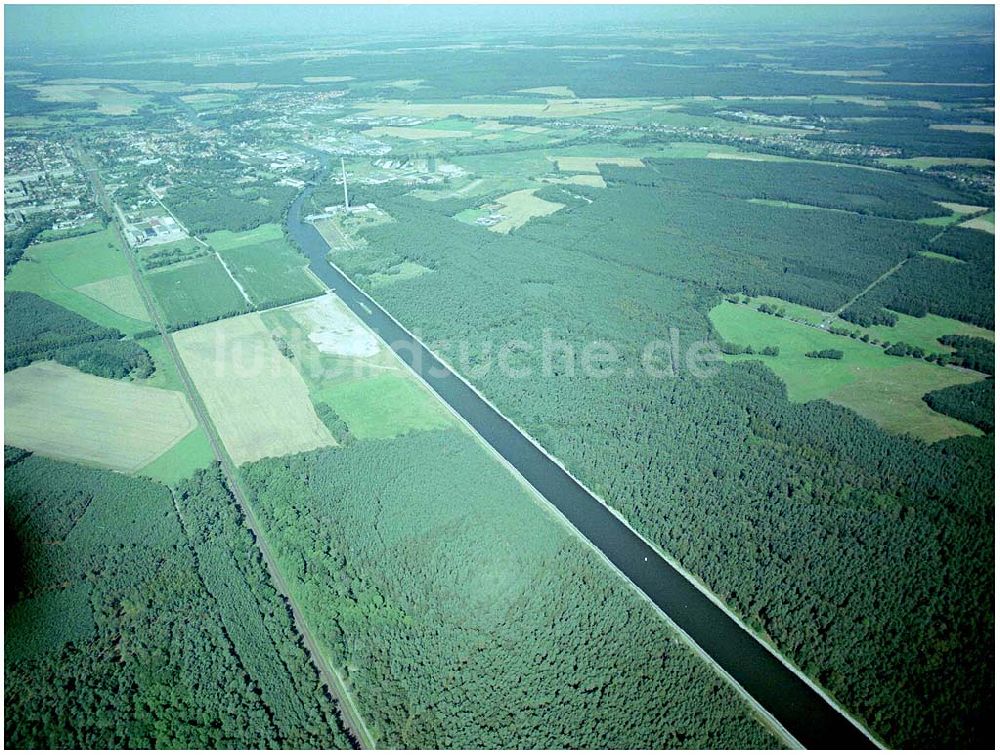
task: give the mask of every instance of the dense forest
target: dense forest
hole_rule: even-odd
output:
[[[954,349],[953,361],[963,367],[991,375],[995,375],[995,343],[986,339],[972,336],[946,335],[939,338],[939,342]]]
[[[953,226],[928,242],[928,250],[961,260],[957,262],[919,255],[907,261],[899,271],[889,276],[861,298],[853,307],[856,311],[870,312],[884,307],[918,317],[932,313],[992,329],[995,321],[995,304],[994,287],[995,275],[994,236],[981,231]]]
[[[930,392],[922,398],[933,410],[946,414],[973,425],[988,433],[994,433],[995,385],[993,379],[961,385],[957,385]]]
[[[728,683],[708,668],[651,609],[537,502],[469,436],[457,429],[409,434],[388,440],[358,440],[347,446],[254,463],[241,468],[255,508],[294,594],[335,664],[342,668],[380,748],[568,748],[774,747],[779,743],[753,716]]]
[[[659,379],[638,370],[643,346],[678,327],[682,347],[713,334],[706,316],[725,290],[774,295],[831,311],[940,232],[928,226],[856,214],[770,207],[714,194],[716,161],[704,161],[695,185],[669,179],[675,167],[660,163],[651,171],[603,169],[609,189],[573,189],[592,203],[561,199],[568,207],[504,237],[447,220],[451,207],[404,197],[384,202],[396,223],[364,231],[369,246],[337,253],[336,260],[403,322],[433,341],[468,344],[472,359],[451,358],[496,403],[645,534],[661,545],[887,741],[900,747],[931,741],[950,747],[979,742],[992,735],[992,579],[978,564],[993,560],[992,437],[955,439],[931,445],[890,435],[848,410],[822,402],[790,404],[780,381],[761,364],[726,365],[715,379]],[[516,339],[541,344],[544,331],[578,346],[601,339],[617,346],[619,369],[595,379],[571,371],[545,376],[537,350],[518,354],[513,365],[534,367],[522,380],[476,366],[490,363],[488,346]],[[435,272],[388,285],[372,285],[366,274],[411,259]],[[800,196],[794,183],[785,182],[789,202]],[[960,667],[945,660],[950,652],[967,659]],[[740,166],[752,175],[759,165]]]
[[[5,327],[4,331],[5,371],[24,366],[34,361],[53,360],[88,373],[107,378],[148,377],[154,372],[155,364],[146,350],[132,339],[123,339],[122,334],[116,330],[103,327],[55,303],[29,292],[4,292]]]
[[[37,218],[14,231],[4,234],[4,275],[8,273],[21,258],[28,247],[47,229],[51,226],[51,222],[47,217]]]
[[[293,630],[288,612],[271,587],[258,552],[216,470],[182,484],[176,495],[157,483],[5,449],[5,534],[9,567],[5,597],[5,743],[15,748],[329,748],[350,746]]]
[[[281,222],[288,205],[296,193],[295,189],[269,182],[254,183],[240,186],[235,182],[243,173],[245,168],[238,160],[217,158],[185,163],[184,181],[170,190],[166,200],[177,218],[195,235],[221,230],[236,232],[247,231],[267,223]]]

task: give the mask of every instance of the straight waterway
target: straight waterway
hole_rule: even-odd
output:
[[[862,730],[691,582],[535,444],[455,374],[326,259],[329,246],[314,226],[302,220],[302,208],[314,189],[310,185],[293,201],[287,216],[287,231],[311,261],[309,267],[365,324],[377,333],[416,373],[547,500],[559,510],[572,525],[709,656],[800,744],[809,749],[871,749],[877,746]]]

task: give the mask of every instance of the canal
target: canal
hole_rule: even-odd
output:
[[[442,363],[377,304],[327,261],[328,245],[316,229],[302,220],[302,208],[314,189],[308,187],[292,202],[287,219],[287,231],[310,260],[310,269],[345,302],[348,307],[373,330],[546,499],[557,508],[576,529],[604,555],[801,744],[810,749],[871,749],[876,746],[859,728],[664,559],[620,519]]]

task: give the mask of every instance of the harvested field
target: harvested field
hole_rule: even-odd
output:
[[[963,227],[976,229],[990,233],[995,235],[995,212],[990,212],[985,215],[966,221],[960,224]]]
[[[499,212],[506,217],[488,228],[495,233],[505,234],[525,224],[533,218],[552,214],[566,206],[559,203],[551,202],[535,196],[536,189],[526,189],[505,195],[497,199],[497,203],[502,206]]]
[[[307,388],[295,367],[279,350],[270,332],[257,312],[185,330],[175,334],[175,343],[227,450],[236,464],[268,457],[275,457],[335,444],[333,438],[314,412]]]
[[[44,102],[96,104],[97,112],[107,115],[130,115],[134,113],[151,98],[147,95],[134,94],[115,87],[98,84],[44,84],[27,87],[37,92],[37,99]]]
[[[5,413],[5,442],[59,459],[95,464],[124,472],[134,472],[155,460],[196,428],[196,420],[182,392],[147,387],[94,376],[51,362],[37,362],[6,374],[4,395]]]
[[[581,174],[572,176],[555,178],[553,177],[546,177],[540,180],[546,183],[579,185],[600,188],[606,188],[606,183],[600,174]]]

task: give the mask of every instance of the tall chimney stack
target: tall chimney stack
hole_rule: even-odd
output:
[[[341,159],[342,171],[342,175],[344,190],[344,200],[345,211],[349,210],[348,189],[346,173],[346,169],[345,164],[343,156]]]

